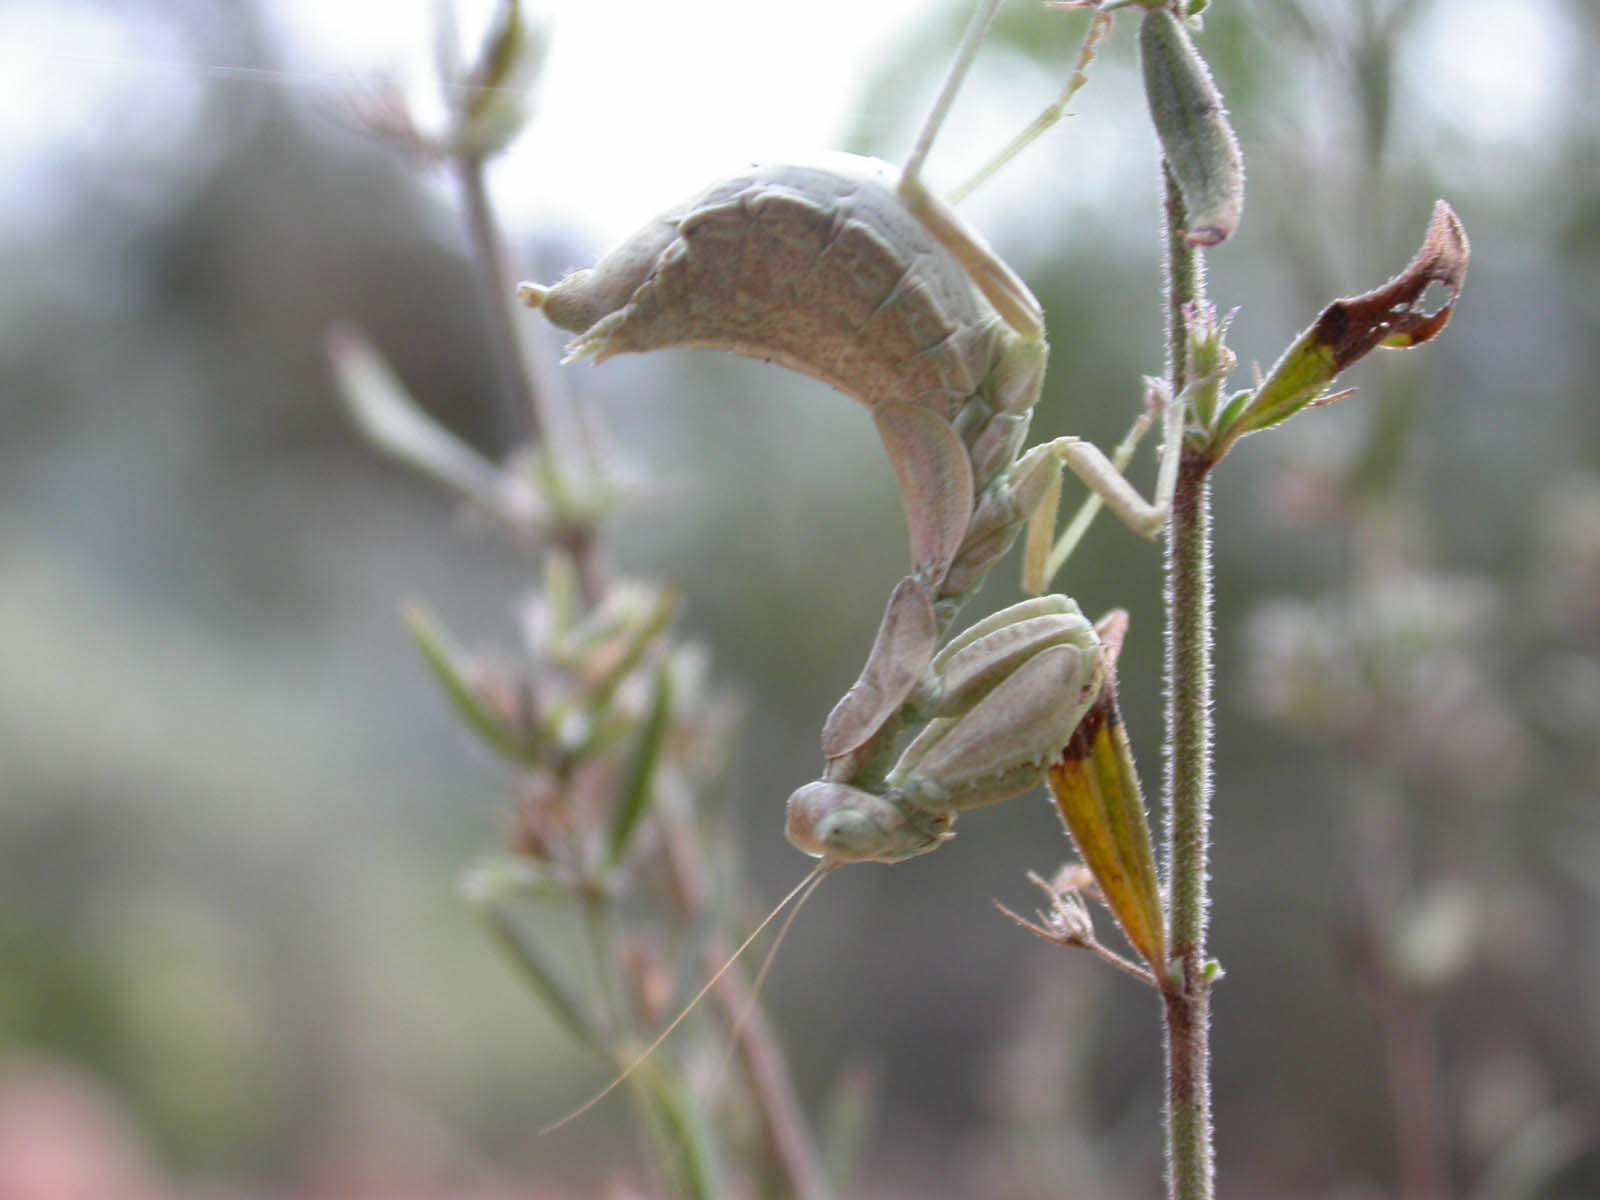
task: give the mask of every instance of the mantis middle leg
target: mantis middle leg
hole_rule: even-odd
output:
[[[1029,518],[1028,550],[1024,567],[1024,589],[1035,595],[1044,592],[1102,503],[1140,536],[1155,537],[1164,524],[1176,478],[1182,431],[1181,405],[1169,399],[1161,405],[1165,418],[1162,457],[1154,499],[1146,500],[1128,481],[1122,471],[1150,422],[1142,413],[1117,453],[1109,457],[1091,443],[1072,437],[1059,438],[1024,455],[1011,470],[1018,477],[1033,471],[1069,468],[1093,493],[1060,541],[1051,543],[1060,481],[1053,480]],[[967,271],[973,281],[1022,343],[1017,352],[1038,354],[1046,342],[1042,306],[1018,276],[947,204],[929,192],[922,181],[922,168],[998,8],[1000,0],[981,0],[939,93],[902,170],[898,191],[903,203]],[[1098,23],[1092,27],[1073,78],[1058,104],[1048,111],[1058,115],[1077,88],[1104,28]],[[1037,125],[1007,151],[1014,153],[1054,121]]]

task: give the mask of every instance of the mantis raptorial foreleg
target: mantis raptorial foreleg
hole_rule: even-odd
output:
[[[1044,314],[1036,298],[1009,266],[945,203],[927,191],[921,177],[925,161],[994,17],[1001,0],[982,0],[966,31],[957,55],[901,172],[897,193],[907,208],[959,262],[992,305],[1019,336],[1030,341],[1042,341],[1044,334]]]

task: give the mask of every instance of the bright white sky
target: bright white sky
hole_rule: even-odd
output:
[[[868,80],[933,0],[527,0],[553,22],[554,38],[535,124],[496,169],[493,182],[501,210],[512,223],[554,216],[604,242],[623,236],[652,214],[744,161],[809,153],[839,144]],[[0,203],[14,236],[51,215],[27,166],[74,152],[133,185],[151,167],[180,162],[195,149],[185,130],[202,115],[203,81],[224,80],[237,87],[289,87],[330,100],[385,76],[422,79],[431,71],[434,0],[279,0],[267,6],[284,57],[273,63],[202,63],[158,23],[125,19],[142,10],[70,0],[8,0],[0,9],[0,70],[8,85],[0,97]],[[1406,38],[1410,64],[1400,102],[1490,148],[1525,150],[1525,132],[1555,118],[1577,79],[1575,41],[1554,0],[1449,0]],[[1050,99],[1063,80],[988,55],[985,101],[961,105],[932,165],[935,181],[951,183]],[[1052,136],[1070,139],[1074,197],[1114,177],[1129,155],[1146,171],[1147,147],[1129,142],[1117,121],[1075,122]],[[1048,204],[1067,183],[1024,162],[980,196],[972,216],[984,227],[986,206],[1043,190]],[[930,97],[917,93],[895,99],[896,111],[868,114],[892,129],[910,129]],[[464,44],[471,44],[495,0],[459,0]],[[1079,107],[1106,104],[1111,81],[1096,80]],[[1075,50],[1077,18],[1063,36],[1061,75]]]
[[[528,9],[546,15],[553,29],[552,49],[540,88],[539,119],[496,170],[496,197],[508,220],[555,211],[609,239],[624,235],[657,211],[748,159],[798,154],[836,143],[860,87],[886,51],[889,39],[911,22],[927,0],[806,0],[778,3],[747,0],[547,0]],[[403,63],[425,79],[431,67],[432,0],[328,4],[323,0],[288,0],[277,7],[289,44],[303,47],[313,70],[347,70],[366,75]],[[493,0],[462,0],[463,44],[470,46],[494,7]]]
[[[492,181],[499,210],[511,225],[555,218],[606,245],[625,236],[654,214],[749,161],[802,157],[839,146],[860,114],[861,95],[906,34],[941,0],[609,0],[534,0],[529,11],[543,14],[553,31],[552,49],[540,87],[537,117],[521,140],[495,165]],[[361,4],[330,5],[313,0],[294,0],[280,9],[290,43],[304,47],[313,70],[346,69],[367,75],[398,62],[411,63],[419,80],[431,79],[430,0],[410,0],[408,22],[394,21],[392,45],[379,49],[359,34]],[[980,58],[984,101],[961,104],[933,162],[933,176],[954,183],[1053,97],[1077,48],[1081,17],[1062,28],[1063,73],[1053,78],[1028,65],[995,78],[996,57]],[[921,80],[926,89],[895,98],[869,118],[907,141],[931,100],[933,71]],[[460,0],[463,45],[474,45],[495,0]],[[1011,174],[1010,202],[1028,189],[1026,170]],[[1006,203],[1006,189],[995,188],[978,202]]]

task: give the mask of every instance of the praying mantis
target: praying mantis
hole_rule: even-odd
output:
[[[753,166],[713,185],[649,223],[592,267],[549,286],[523,284],[518,295],[558,327],[576,334],[567,362],[670,347],[705,347],[770,361],[828,383],[868,408],[898,481],[909,533],[912,569],[892,592],[861,675],[828,716],[821,733],[824,772],[788,797],[786,832],[791,843],[829,869],[847,862],[901,862],[943,845],[959,812],[999,803],[1035,789],[1105,687],[1107,666],[1095,628],[1067,596],[1042,595],[1099,502],[1142,537],[1158,535],[1175,483],[1182,428],[1182,398],[1163,397],[1165,441],[1153,499],[1146,500],[1120,472],[1150,417],[1145,416],[1112,458],[1088,442],[1067,436],[1023,450],[1049,358],[1042,305],[985,239],[923,182],[923,166],[1001,1],[981,0],[946,78],[903,168],[856,155],[832,154],[810,162]],[[1023,585],[1033,596],[948,637],[953,618],[1028,525]],[[1058,543],[1053,534],[1063,466],[1088,485],[1092,499]]]

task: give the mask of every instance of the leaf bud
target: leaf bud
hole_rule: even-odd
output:
[[[1209,68],[1194,45],[1184,22],[1165,7],[1149,8],[1142,19],[1140,34],[1141,59],[1149,109],[1169,168],[1183,198],[1186,215],[1185,231],[1190,242],[1198,246],[1216,246],[1233,234],[1241,218],[1244,193],[1244,161],[1220,94]]]

